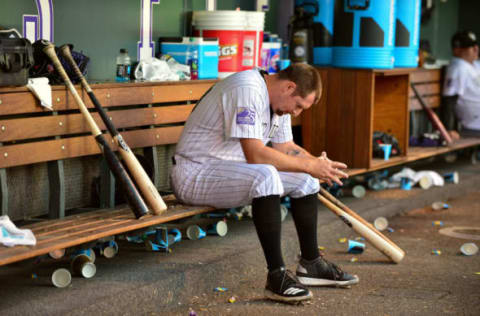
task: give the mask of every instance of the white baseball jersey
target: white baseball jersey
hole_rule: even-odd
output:
[[[236,207],[249,204],[253,198],[271,195],[289,195],[295,198],[315,193],[319,190],[319,181],[306,174],[286,172],[280,172],[270,165],[260,164],[247,164],[239,139],[246,138],[256,138],[266,144],[270,141],[274,143],[284,143],[292,140],[291,121],[290,115],[271,115],[268,92],[265,81],[257,69],[234,74],[215,84],[210,92],[206,94],[193,110],[186,123],[175,153],[176,164],[172,170],[171,180],[173,189],[178,199],[187,204],[208,205],[220,208]]]
[[[472,64],[463,59],[454,57],[448,67],[446,78],[444,85],[443,94],[446,96],[458,95],[458,99],[455,111],[457,116],[463,127],[473,130],[480,130],[480,64],[477,60]]]

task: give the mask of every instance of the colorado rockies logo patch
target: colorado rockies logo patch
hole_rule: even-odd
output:
[[[241,107],[238,110],[236,118],[236,123],[239,125],[254,125],[255,123],[255,111],[252,109]]]

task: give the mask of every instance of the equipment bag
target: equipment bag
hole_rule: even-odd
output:
[[[0,38],[0,86],[18,86],[27,85],[29,70],[34,63],[32,46],[29,40],[24,38]]]
[[[379,158],[383,158],[384,154],[383,150],[380,145],[383,144],[390,144],[392,145],[391,154],[390,156],[399,156],[401,153],[398,141],[394,135],[389,134],[379,131],[374,131],[373,136],[373,157]]]
[[[48,77],[50,84],[63,84],[63,80],[59,73],[58,73],[49,57],[43,52],[44,45],[41,40],[39,40],[33,43],[33,51],[35,62],[33,66],[30,70],[30,77],[34,78],[39,77]],[[71,54],[74,60],[84,77],[87,73],[87,68],[90,58],[81,52],[73,51],[73,44],[68,44],[70,47]],[[75,84],[80,82],[80,80],[73,69],[64,57],[58,53],[58,49],[56,46],[55,49],[57,56],[71,81],[71,82]]]

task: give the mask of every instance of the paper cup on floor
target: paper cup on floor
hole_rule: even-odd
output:
[[[62,288],[67,287],[71,282],[71,278],[72,280],[71,274],[68,270],[64,268],[61,268],[56,270],[52,273],[51,280],[53,285],[58,288]]]
[[[384,160],[389,160],[391,153],[392,145],[390,144],[380,144],[380,146],[384,153]]]
[[[110,259],[114,257],[118,252],[118,244],[114,241],[113,240],[108,242],[104,245],[104,247],[102,251],[104,257]]]
[[[441,209],[448,208],[448,205],[446,203],[439,201],[432,203],[432,209],[436,211],[443,210]]]
[[[348,240],[348,253],[357,254],[362,254],[365,248],[365,244],[357,241],[352,240]]]
[[[288,214],[288,210],[287,206],[286,206],[282,204],[280,205],[281,215],[281,221],[283,222]]]
[[[51,251],[47,254],[53,259],[58,259],[62,258],[65,254],[65,249],[59,249]]]
[[[445,182],[457,184],[459,183],[459,176],[458,172],[449,172],[451,173],[446,173],[443,175]]]
[[[408,178],[402,178],[401,181],[401,189],[404,190],[411,190],[412,185],[412,181]]]
[[[432,187],[433,185],[433,181],[431,177],[426,175],[422,177],[421,177],[419,181],[419,186],[423,189],[428,189]]]
[[[209,235],[217,235],[222,237],[226,235],[228,231],[228,227],[225,221],[219,221],[209,226],[207,231]]]
[[[388,228],[388,220],[384,217],[379,217],[374,220],[374,225],[377,230],[382,231]]]
[[[187,227],[186,233],[187,237],[191,240],[197,240],[205,237],[206,236],[206,232],[203,230],[197,225],[191,225]]]
[[[96,267],[94,263],[92,262],[90,257],[84,254],[80,254],[76,256],[75,256],[72,261],[71,268],[72,272],[76,275],[81,276],[85,278],[89,278],[93,277],[96,273]]]
[[[365,196],[366,192],[366,190],[364,186],[362,185],[356,185],[350,188],[342,188],[344,196],[351,196],[357,198],[362,198]]]
[[[470,256],[474,255],[477,253],[478,253],[479,248],[478,247],[475,243],[464,243],[460,248],[460,250],[463,255]]]

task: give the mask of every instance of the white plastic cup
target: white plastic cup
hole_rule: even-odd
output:
[[[364,186],[362,185],[356,185],[351,188],[343,188],[342,191],[344,196],[352,196],[356,198],[362,198],[365,196],[366,192],[366,190]]]
[[[206,232],[203,230],[197,225],[191,225],[187,227],[186,233],[187,237],[191,240],[196,240],[204,238],[206,236]]]
[[[460,250],[463,255],[470,256],[477,254],[479,249],[477,245],[474,243],[464,243],[460,248]]]
[[[287,206],[286,206],[282,204],[280,205],[281,217],[281,221],[283,222],[287,216],[288,214],[288,210]]]
[[[419,181],[419,185],[422,189],[426,189],[424,190],[431,188],[433,185],[433,180],[430,176],[426,175],[422,176]]]
[[[70,284],[72,279],[71,274],[68,270],[64,268],[61,268],[56,270],[52,273],[51,280],[53,285],[58,288],[62,288],[66,287]]]
[[[84,254],[79,254],[73,258],[71,265],[71,269],[74,274],[77,275],[81,276],[85,278],[92,278],[96,273],[96,267],[94,263],[92,262],[90,257]]]
[[[388,220],[384,217],[379,217],[374,220],[374,226],[377,230],[382,231],[388,228]]]
[[[225,221],[219,221],[215,223],[208,226],[207,233],[210,235],[217,235],[221,237],[225,236],[226,235],[228,231],[228,227]]]
[[[55,250],[51,251],[47,254],[53,259],[58,259],[62,258],[65,254],[65,249],[57,249]]]
[[[354,240],[348,240],[348,253],[359,254],[363,253],[363,252],[365,248],[365,244]]]
[[[448,204],[447,206],[446,203],[439,201],[435,202],[432,203],[432,208],[433,210],[438,211],[443,209],[448,208]]]

